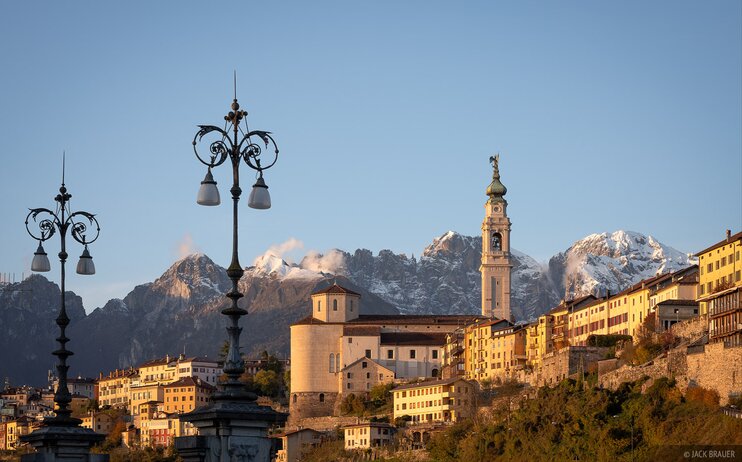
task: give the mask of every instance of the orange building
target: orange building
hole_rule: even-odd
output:
[[[164,411],[167,413],[187,413],[199,407],[205,406],[216,389],[215,387],[197,377],[186,377],[178,380],[163,387],[164,391]]]

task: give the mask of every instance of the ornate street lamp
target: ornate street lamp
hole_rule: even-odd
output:
[[[238,319],[248,312],[238,306],[238,301],[243,295],[238,288],[238,283],[244,273],[238,259],[238,204],[242,191],[239,180],[239,168],[242,162],[256,172],[257,178],[249,197],[248,206],[257,209],[268,209],[271,205],[270,195],[262,173],[277,162],[279,150],[269,132],[257,130],[250,131],[246,119],[247,111],[241,110],[235,95],[230,112],[224,117],[225,129],[210,125],[199,125],[199,129],[194,138],[193,145],[195,155],[208,169],[197,195],[197,203],[206,206],[215,206],[220,204],[220,196],[211,170],[229,160],[231,164],[233,184],[230,190],[233,201],[233,220],[232,257],[227,273],[232,283],[232,289],[226,295],[231,301],[231,306],[221,312],[230,318],[231,324],[227,329],[229,336],[229,348],[223,369],[227,379],[221,386],[214,399],[254,400],[256,395],[245,391],[239,378],[244,372],[244,364],[239,351],[239,341],[241,330]],[[199,143],[208,143],[209,157],[202,156],[198,150]],[[264,150],[267,154],[268,159],[263,158]]]
[[[69,340],[64,333],[70,321],[66,313],[65,296],[65,265],[68,255],[66,249],[66,238],[68,230],[75,241],[83,245],[84,249],[77,266],[77,273],[84,275],[95,275],[95,268],[87,245],[97,240],[100,230],[99,225],[94,215],[84,211],[70,212],[69,201],[72,195],[67,192],[64,179],[55,200],[58,204],[55,213],[46,208],[31,209],[25,221],[27,232],[40,243],[32,261],[31,270],[35,272],[48,272],[52,268],[42,244],[58,232],[61,240],[61,249],[58,255],[61,263],[61,306],[56,322],[60,329],[60,336],[56,339],[61,347],[52,353],[60,359],[57,367],[59,382],[54,398],[56,406],[55,417],[48,419],[45,423],[61,426],[78,426],[82,420],[71,417],[71,410],[67,408],[72,401],[67,382],[67,358],[74,353],[66,349],[66,344]],[[87,236],[88,229],[95,230],[91,239]],[[39,235],[30,229],[38,225]]]
[[[219,192],[211,170],[229,160],[232,166],[233,232],[231,262],[226,272],[232,283],[232,288],[226,295],[232,303],[220,312],[228,317],[231,323],[227,328],[229,336],[229,348],[223,367],[226,380],[222,382],[208,405],[180,416],[180,420],[192,423],[198,430],[198,436],[183,436],[175,439],[175,446],[183,462],[204,462],[234,460],[250,460],[255,462],[271,460],[271,442],[267,436],[269,426],[285,422],[287,415],[256,403],[257,395],[247,391],[245,386],[239,379],[245,369],[239,350],[241,328],[238,320],[248,312],[238,306],[238,301],[243,295],[237,287],[244,271],[238,260],[238,203],[242,192],[239,181],[239,168],[242,162],[256,172],[257,178],[249,198],[248,207],[267,210],[271,205],[268,188],[263,178],[263,171],[276,164],[279,150],[269,132],[256,130],[250,131],[246,120],[247,112],[241,110],[235,95],[230,111],[225,117],[225,129],[209,125],[200,125],[193,141],[194,151],[197,157],[208,169],[197,196],[197,204],[212,206],[220,204]],[[201,155],[198,150],[199,143],[208,144],[208,156]],[[264,148],[267,158],[262,157]]]
[[[55,416],[46,418],[41,429],[23,437],[22,440],[29,443],[39,452],[73,460],[108,460],[101,455],[92,456],[86,453],[90,446],[103,440],[105,436],[79,426],[83,421],[71,416],[72,411],[68,408],[72,400],[67,381],[68,368],[67,359],[73,353],[65,348],[69,339],[65,331],[70,322],[66,309],[65,293],[66,263],[68,257],[66,239],[68,232],[74,240],[83,245],[83,251],[76,268],[78,274],[89,275],[95,274],[95,268],[88,248],[99,236],[100,228],[97,220],[93,214],[83,211],[72,212],[68,203],[72,196],[67,191],[64,181],[64,166],[63,177],[59,193],[54,199],[57,203],[55,211],[45,208],[32,208],[26,218],[25,224],[28,234],[39,242],[32,261],[31,270],[37,272],[48,272],[51,268],[50,262],[42,244],[57,233],[61,241],[61,248],[58,255],[61,265],[61,300],[59,313],[56,322],[61,332],[57,340],[59,348],[52,353],[59,361],[57,368],[59,380],[54,397],[55,409]],[[34,454],[26,455],[23,460],[36,460]]]

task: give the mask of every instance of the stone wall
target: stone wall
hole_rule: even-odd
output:
[[[692,342],[697,340],[708,332],[708,319],[706,315],[676,323],[670,329],[673,334],[682,340]]]
[[[322,417],[313,417],[298,419],[296,419],[290,427],[287,427],[287,430],[292,430],[300,427],[303,428],[310,428],[319,431],[326,431],[336,429],[334,428],[358,423],[362,420],[358,417],[352,416],[339,417],[326,416]]]
[[[299,393],[291,393],[290,398],[290,415],[288,425],[294,425],[298,420],[310,417],[332,416],[339,401],[340,393],[316,393],[303,392]]]
[[[574,374],[581,372],[587,373],[596,370],[598,361],[604,358],[607,350],[606,348],[596,347],[572,346],[545,355],[542,359],[542,365],[540,371],[531,371],[527,370],[517,372],[516,379],[520,382],[527,383],[534,387],[554,385],[566,378]]]
[[[652,384],[655,379],[662,377],[671,377],[676,379],[678,387],[684,394],[688,387],[697,386],[715,390],[719,393],[721,406],[727,404],[730,396],[742,394],[742,347],[724,348],[723,344],[717,343],[692,348],[680,347],[641,366],[625,365],[613,371],[599,375],[599,381],[600,385],[607,388],[616,389],[621,383],[634,381],[646,376],[650,378],[644,385],[645,389]]]

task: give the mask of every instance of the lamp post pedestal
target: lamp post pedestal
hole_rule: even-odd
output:
[[[232,461],[269,462],[273,453],[272,444],[268,436],[268,430],[271,426],[284,423],[287,418],[286,414],[275,411],[268,406],[262,406],[250,400],[238,401],[234,400],[224,401],[218,400],[209,405],[181,416],[179,420],[192,423],[198,430],[199,435],[175,438],[175,448],[184,462],[228,462]]]
[[[27,443],[35,449],[35,453],[28,454],[21,456],[21,462],[108,462],[110,457],[106,454],[90,454],[90,448],[94,445],[100,443],[105,439],[104,435],[96,433],[90,429],[77,426],[45,426],[35,431],[22,437],[22,441]]]

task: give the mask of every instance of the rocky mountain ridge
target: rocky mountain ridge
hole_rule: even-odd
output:
[[[243,321],[243,352],[254,354],[264,349],[288,356],[289,324],[309,314],[309,294],[336,281],[362,294],[361,310],[365,313],[444,314],[479,313],[481,277],[479,271],[481,239],[448,232],[434,240],[417,259],[383,249],[376,255],[363,248],[350,253],[335,249],[323,254],[309,254],[297,264],[289,264],[277,255],[266,254],[256,259],[254,266],[247,268],[239,286],[245,296],[239,303],[251,313]],[[219,311],[229,304],[224,294],[231,285],[225,270],[204,255],[197,254],[178,261],[154,282],[135,287],[123,300],[115,299],[85,316],[80,298],[71,293],[68,299],[70,349],[76,353],[70,361],[72,374],[97,376],[98,372],[136,365],[147,359],[180,352],[216,357],[225,337],[226,321]],[[566,293],[576,295],[603,289],[616,291],[658,271],[672,271],[691,264],[687,256],[640,233],[618,232],[589,235],[543,264],[520,252],[512,250],[512,308],[517,320],[533,319],[556,304]],[[33,276],[0,292],[0,377],[9,376],[13,382],[40,383],[56,360],[51,356],[57,331],[54,323],[59,299],[59,287],[40,276]]]

